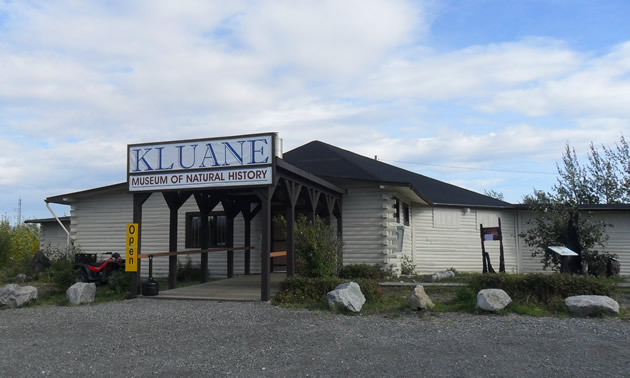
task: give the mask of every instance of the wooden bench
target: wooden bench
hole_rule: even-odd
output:
[[[270,253],[271,262],[270,264],[270,268],[271,272],[274,272],[274,267],[285,267],[285,269],[287,265],[286,263],[286,259],[284,264],[274,264],[274,258],[279,257],[286,257],[287,255],[287,251],[274,251]]]

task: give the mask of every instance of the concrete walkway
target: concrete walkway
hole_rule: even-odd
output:
[[[228,279],[222,279],[201,284],[168,290],[160,291],[159,296],[143,297],[138,298],[155,299],[173,299],[196,300],[238,301],[261,301],[261,291],[260,286],[261,276],[257,274],[255,275],[243,275]],[[286,278],[286,273],[272,273],[270,280],[270,295],[273,296],[279,292],[280,282]]]

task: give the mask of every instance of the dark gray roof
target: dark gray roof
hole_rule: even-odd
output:
[[[513,208],[512,204],[502,201],[453,185],[388,164],[318,141],[313,141],[283,154],[283,159],[294,165],[323,178],[330,179],[347,179],[376,182],[384,184],[408,186],[431,205]]]
[[[630,204],[618,203],[613,204],[584,204],[578,205],[578,210],[589,211],[630,211]],[[528,210],[530,205],[525,204],[515,204],[515,208],[519,210]]]
[[[54,218],[40,218],[38,219],[29,219],[24,221],[24,223],[50,223],[55,222],[56,224],[57,220]],[[70,222],[70,216],[63,216],[59,217],[59,220],[63,222]]]

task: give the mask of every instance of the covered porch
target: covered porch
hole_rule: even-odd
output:
[[[257,274],[243,275],[232,277],[179,288],[161,291],[158,296],[144,297],[142,298],[192,300],[236,301],[260,301],[260,284],[261,276]],[[286,278],[286,272],[270,273],[269,288],[270,295],[272,296],[278,293],[280,288],[280,282]]]
[[[155,184],[150,190],[142,187],[133,189],[133,223],[138,225],[137,239],[140,244],[142,229],[142,205],[151,195],[158,194],[164,198],[169,211],[168,251],[155,251],[143,250],[141,245],[137,244],[138,269],[133,273],[129,296],[134,297],[141,293],[140,264],[146,266],[149,255],[168,256],[168,290],[161,288],[159,298],[177,298],[221,300],[257,300],[268,301],[278,290],[280,281],[295,273],[294,230],[296,214],[304,214],[313,219],[318,216],[326,220],[337,229],[338,237],[342,238],[342,196],[345,190],[284,161],[278,156],[270,156],[269,165],[266,169],[271,177],[268,183],[241,184],[233,186],[225,184],[218,186],[208,184],[198,188],[189,187],[179,189],[171,185],[159,188]],[[198,250],[178,250],[178,211],[188,199],[194,199],[199,211],[201,221]],[[178,256],[187,254],[200,254],[201,284],[176,289]],[[214,248],[209,245],[208,216],[218,204],[226,217],[226,242],[223,248]],[[209,281],[208,253],[226,253],[226,280]],[[273,236],[272,217],[282,215],[286,220],[286,240],[279,243]],[[240,215],[244,219],[244,228],[242,237],[243,245],[235,245],[235,235],[234,219]],[[274,252],[279,253],[285,258],[285,273],[275,273],[273,264]],[[250,271],[250,256],[260,256],[260,275]],[[261,239],[252,243],[252,224],[255,220],[261,227]],[[243,259],[244,274],[237,276],[235,270],[235,251],[238,259]],[[217,169],[228,177],[229,170]],[[131,188],[131,180],[136,176],[130,176],[127,181]],[[158,179],[151,179],[152,184]]]

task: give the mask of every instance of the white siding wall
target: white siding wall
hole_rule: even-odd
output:
[[[517,272],[516,225],[516,216],[514,211],[481,210],[458,208],[431,207],[414,204],[412,208],[413,220],[414,261],[418,273],[431,273],[451,268],[463,271],[482,271],[481,246],[479,230],[479,223],[483,223],[484,227],[498,226],[497,217],[501,217],[502,226],[506,272]],[[499,241],[485,242],[494,270],[499,271]]]
[[[534,248],[527,245],[523,239],[519,237],[521,267],[520,271],[524,273],[530,273],[543,272],[543,265],[541,262],[541,257],[532,257],[532,255]],[[519,211],[517,216],[518,218],[518,223],[519,233],[525,232],[533,227],[529,222],[533,221],[532,213],[525,211]]]
[[[73,205],[71,212],[72,218],[71,235],[84,253],[120,252],[124,257],[125,245],[126,224],[132,222],[132,195],[123,191],[113,193],[101,194],[92,198],[82,199]],[[169,210],[162,195],[155,192],[143,205],[142,214],[142,228],[141,253],[155,253],[168,251],[169,225]],[[199,212],[192,196],[178,211],[178,250],[185,250],[185,229],[187,212]],[[209,253],[208,263],[210,277],[225,277],[227,273],[227,261],[225,252]],[[168,273],[168,257],[156,257],[153,264],[153,277],[166,277]],[[260,215],[252,219],[251,236],[252,245],[260,248],[262,237]],[[244,246],[244,220],[240,214],[235,220],[235,233],[234,242],[235,246]],[[235,251],[235,274],[244,274],[244,251]],[[260,249],[251,252],[251,273],[260,273]],[[188,257],[195,265],[200,263],[200,254],[178,256],[180,264],[186,264]],[[148,275],[148,260],[143,260],[142,276]],[[219,204],[214,211],[223,210]]]
[[[386,261],[387,247],[392,242],[387,240],[387,222],[393,211],[388,206],[388,197],[383,190],[379,189],[378,185],[365,185],[361,186],[346,186],[348,193],[343,196],[343,211],[342,215],[344,250],[344,265],[362,263],[383,265]]]
[[[613,225],[613,227],[608,227],[607,231],[609,238],[607,245],[603,250],[617,255],[621,266],[621,275],[630,276],[630,212],[598,212],[595,217],[604,220],[608,223]]]
[[[53,249],[65,249],[67,245],[67,235],[63,228],[56,222],[50,222],[42,223],[40,227],[40,249],[52,248]],[[70,231],[71,226],[69,221],[65,221],[67,222],[62,222],[66,228]]]
[[[605,228],[609,238],[607,245],[603,248],[599,247],[598,250],[606,251],[612,253],[617,254],[621,264],[621,275],[630,275],[630,214],[627,212],[596,212],[593,219],[601,220],[614,226]],[[520,243],[521,247],[522,255],[521,263],[523,272],[543,272],[543,266],[540,261],[541,257],[531,257],[534,248],[529,246],[521,239]],[[532,213],[525,211],[519,212],[521,232],[531,229],[533,225],[528,225],[527,222],[533,219]]]
[[[71,236],[82,252],[91,253],[118,252],[123,256],[125,251],[126,225],[132,222],[132,196],[127,193],[122,191],[101,194],[90,198],[82,199],[71,206]]]

